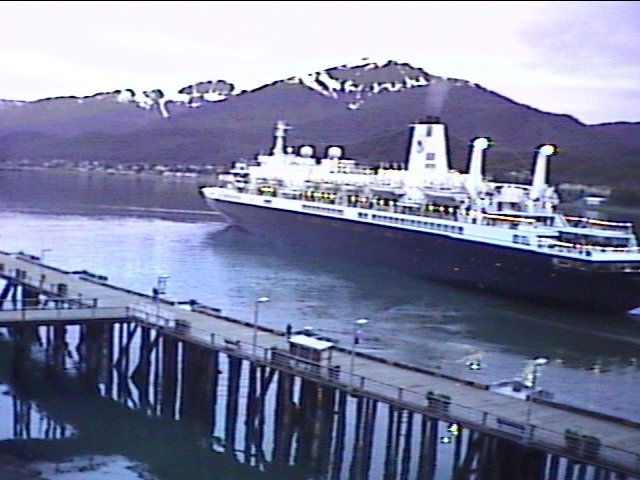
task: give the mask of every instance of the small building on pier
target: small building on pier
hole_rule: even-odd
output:
[[[334,343],[327,341],[318,339],[307,335],[300,334],[289,337],[289,352],[291,355],[309,362],[328,367],[331,363],[331,359]]]

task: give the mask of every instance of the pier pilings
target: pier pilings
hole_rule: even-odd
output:
[[[231,457],[234,461],[255,469],[274,472],[305,471],[307,476],[339,480],[424,480],[446,475],[453,480],[544,480],[613,478],[613,472],[535,447],[519,438],[507,439],[454,422],[444,413],[426,408],[416,409],[400,402],[387,402],[341,384],[314,380],[312,369],[303,375],[295,373],[288,364],[271,363],[261,358],[254,359],[234,346],[193,342],[169,328],[130,321],[102,322],[74,324],[20,325],[5,327],[12,351],[12,380],[17,386],[29,384],[27,369],[40,357],[47,381],[60,385],[66,381],[79,383],[87,394],[108,398],[143,416],[186,421],[199,426],[197,430],[212,451]],[[16,436],[23,435],[29,425],[19,422],[20,409],[16,409]]]

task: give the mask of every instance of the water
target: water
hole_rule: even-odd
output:
[[[260,305],[260,323],[281,329],[289,322],[296,328],[308,326],[343,343],[349,344],[355,319],[368,318],[361,350],[487,383],[511,378],[521,371],[527,359],[544,355],[552,361],[539,370],[538,384],[564,402],[640,421],[639,382],[640,376],[640,317],[626,314],[578,313],[483,293],[457,289],[387,271],[309,255],[302,250],[293,252],[262,243],[229,229],[206,208],[197,190],[202,180],[148,178],[85,173],[1,171],[0,176],[0,249],[12,252],[20,251],[45,257],[45,263],[67,270],[86,270],[107,276],[112,284],[149,293],[160,275],[169,275],[166,297],[176,300],[191,300],[222,309],[224,315],[251,320],[256,299],[267,295],[269,302]],[[640,220],[640,211],[608,212],[613,220]],[[467,360],[480,360],[481,370],[468,370]],[[11,438],[6,426],[0,424],[0,438]]]

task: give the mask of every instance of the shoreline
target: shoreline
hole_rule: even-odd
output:
[[[79,168],[63,168],[59,167],[53,168],[49,167],[37,166],[9,167],[0,165],[0,172],[4,171],[19,172],[28,172],[32,171],[52,173],[57,174],[83,174],[101,176],[105,176],[128,179],[134,178],[138,178],[192,182],[205,182],[204,184],[208,185],[215,181],[216,174],[191,174],[169,173],[160,173],[152,171],[133,172],[129,171],[105,170],[94,170]]]
[[[149,170],[136,172],[132,171],[106,170],[65,167],[48,167],[35,165],[23,166],[8,166],[0,164],[0,172],[4,171],[25,172],[33,171],[59,174],[81,174],[112,177],[126,179],[138,179],[140,178],[153,180],[189,182],[197,184],[197,186],[208,186],[215,183],[217,173],[197,173],[165,172],[161,173]],[[561,203],[558,208],[562,210],[570,210],[591,211],[603,213],[624,213],[640,209],[640,204],[624,205],[613,203],[608,201],[598,205],[586,205],[579,200]]]

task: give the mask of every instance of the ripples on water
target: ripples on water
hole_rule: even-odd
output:
[[[46,263],[68,270],[87,270],[109,276],[109,283],[149,293],[159,274],[169,274],[167,297],[177,300],[193,299],[221,309],[226,316],[251,319],[255,299],[267,295],[271,300],[260,308],[260,323],[281,329],[289,322],[296,328],[309,326],[343,343],[350,343],[354,319],[365,317],[371,321],[365,326],[362,350],[418,365],[437,369],[487,383],[514,377],[529,359],[540,355],[549,357],[552,362],[540,370],[539,386],[555,393],[557,400],[603,410],[640,421],[640,408],[637,403],[640,348],[639,318],[622,314],[577,313],[478,292],[458,289],[386,271],[309,255],[303,248],[293,252],[258,242],[244,234],[228,228],[207,210],[197,193],[196,181],[171,181],[57,173],[53,184],[45,173],[3,172],[0,176],[3,188],[0,194],[0,250],[21,251],[38,255],[46,248]],[[469,371],[465,364],[469,358],[480,359],[483,369]]]

